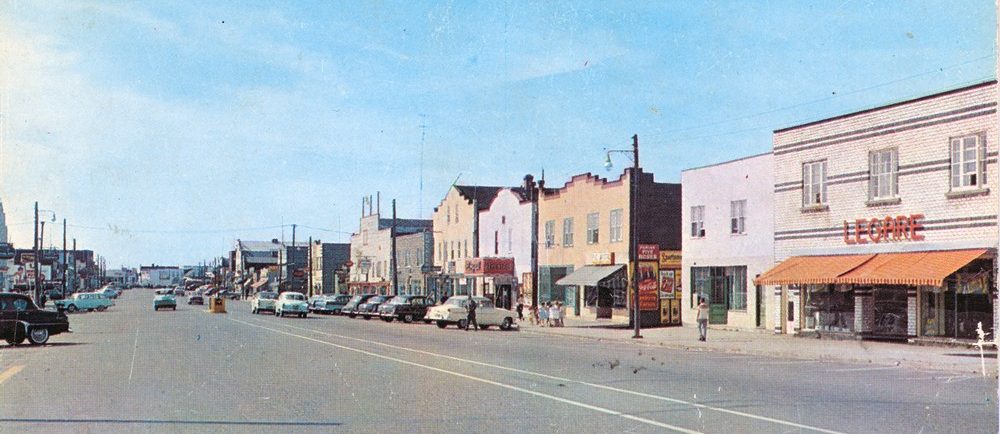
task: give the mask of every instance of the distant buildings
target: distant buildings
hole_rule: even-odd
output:
[[[316,240],[310,247],[310,255],[309,266],[311,270],[311,287],[308,295],[323,294],[332,294],[347,291],[347,273],[349,269],[347,265],[350,259],[350,243],[326,243]]]
[[[391,294],[393,290],[392,269],[392,235],[401,236],[431,230],[432,224],[431,220],[409,219],[399,219],[383,218],[379,215],[380,207],[378,200],[374,201],[369,197],[364,200],[358,232],[351,236],[351,262],[348,285],[350,293],[368,293]]]
[[[139,270],[138,283],[140,286],[151,287],[161,287],[177,285],[183,283],[183,273],[179,266],[162,266],[154,264],[147,266],[140,266]]]

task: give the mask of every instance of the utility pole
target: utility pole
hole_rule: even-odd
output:
[[[532,308],[538,308],[538,245],[539,239],[538,235],[539,225],[539,215],[538,211],[539,203],[539,196],[542,186],[537,187],[534,181],[529,179],[526,186],[526,190],[530,196],[531,206],[531,220],[530,225],[531,227],[530,260],[531,282],[532,294],[531,298]]]
[[[397,230],[396,199],[392,199],[392,223],[390,231],[391,245],[391,255],[390,260],[393,295],[399,295],[398,275],[397,252],[397,241],[396,243]]]
[[[296,242],[296,236],[297,224],[292,224],[292,237],[291,250],[286,246],[282,246],[285,251],[285,258],[284,272],[278,274],[281,275],[288,274],[290,270],[289,270],[289,266],[292,264],[291,257],[295,250]],[[290,275],[288,281],[289,281],[288,286],[291,287],[291,284],[295,279],[294,275]],[[293,272],[295,270],[291,270]]]
[[[73,266],[73,274],[72,279],[74,292],[76,292],[77,285],[79,278],[77,271],[76,260],[76,238],[73,239],[72,248],[73,258],[72,262]]]
[[[63,261],[62,272],[62,294],[64,299],[66,297],[67,279],[67,270],[69,262],[67,255],[67,243],[66,224],[66,220],[64,217],[63,222],[63,242],[62,257]]]
[[[308,293],[311,298],[314,295],[313,278],[313,256],[312,252],[313,248],[313,243],[312,236],[310,236],[308,246],[307,252],[308,256],[308,282],[309,288]]]
[[[638,195],[639,159],[638,146],[638,139],[637,134],[633,136],[633,168],[630,181],[631,191],[629,203],[630,203],[630,253],[633,264],[632,273],[633,296],[634,302],[634,339],[641,339],[641,315],[639,299],[638,272],[639,263],[638,256],[637,223],[638,219],[636,215]]]
[[[36,304],[40,304],[40,298],[41,294],[40,289],[40,267],[39,254],[40,256],[39,247],[39,212],[38,203],[36,200],[34,210],[34,221],[35,226],[34,231],[34,241],[33,245],[34,257],[34,299]]]

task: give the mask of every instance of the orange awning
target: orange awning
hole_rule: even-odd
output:
[[[753,281],[755,284],[762,285],[817,284],[828,284],[839,283],[838,278],[842,275],[858,267],[873,258],[874,254],[860,255],[810,256],[790,257]]]
[[[986,249],[896,253],[879,254],[871,260],[839,277],[837,283],[870,285],[875,284],[893,285],[932,286],[938,287],[943,286],[944,279],[972,261],[987,253]]]

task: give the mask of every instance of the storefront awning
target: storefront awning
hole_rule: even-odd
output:
[[[760,285],[820,284],[830,284],[839,283],[838,278],[842,275],[858,267],[873,258],[873,254],[860,255],[812,256],[801,256],[789,258],[754,280],[755,284]]]
[[[585,266],[574,271],[570,274],[558,280],[555,284],[567,286],[571,285],[582,286],[596,286],[600,281],[605,279],[623,268],[625,265],[613,265],[601,266],[597,265]]]
[[[878,284],[889,285],[931,286],[942,287],[944,279],[969,263],[987,253],[985,249],[895,253],[879,254],[867,262],[839,277],[836,283],[872,285]]]

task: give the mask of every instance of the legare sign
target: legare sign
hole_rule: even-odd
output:
[[[843,232],[844,242],[849,245],[886,242],[909,241],[922,241],[926,238],[921,232],[925,229],[921,221],[925,219],[923,214],[913,214],[906,216],[888,216],[884,218],[857,219],[853,222],[844,221]]]

